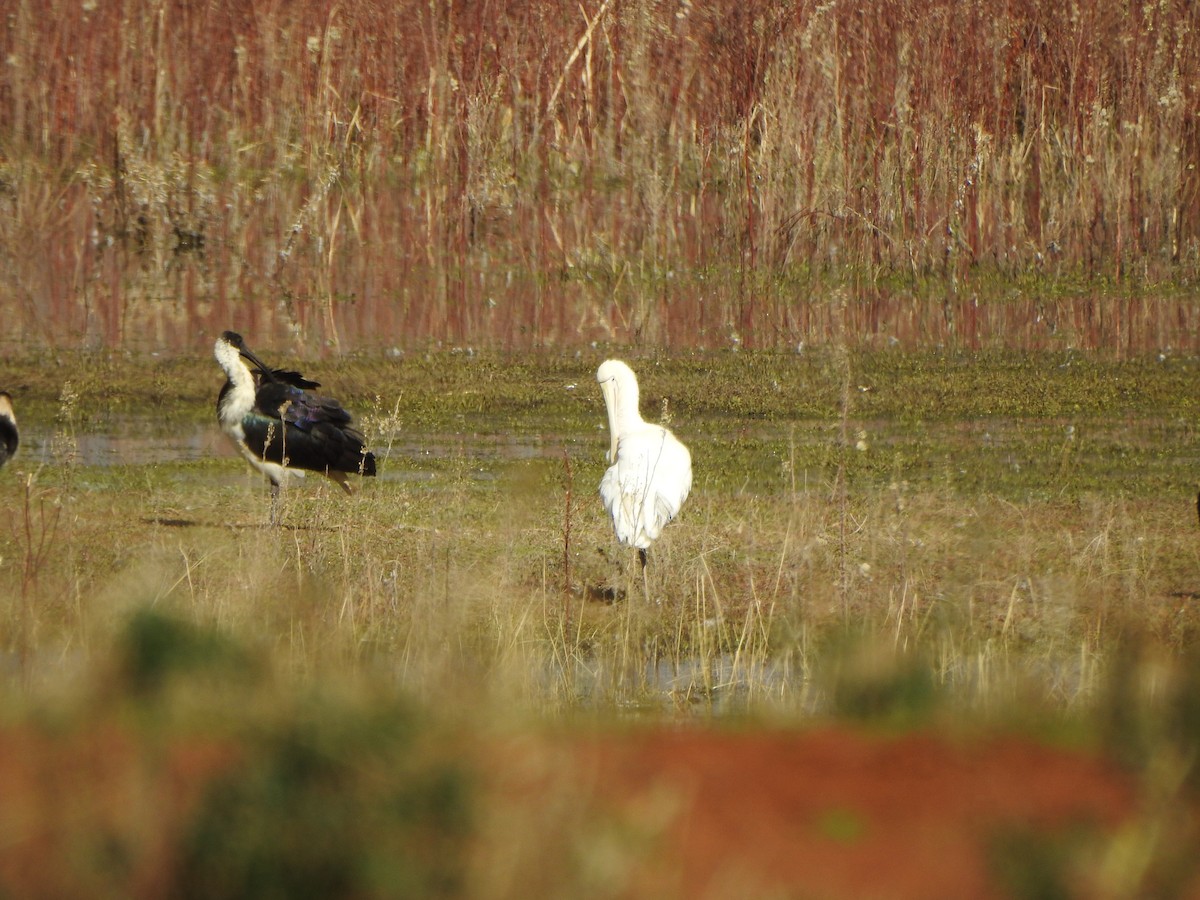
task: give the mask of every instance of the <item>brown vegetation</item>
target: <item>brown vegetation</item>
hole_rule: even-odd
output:
[[[776,345],[830,337],[819,330],[831,286],[847,285],[850,303],[926,293],[958,303],[1009,296],[988,278],[1015,278],[1026,293],[1094,292],[1110,279],[1140,284],[1194,278],[1200,265],[1200,10],[1186,0],[1144,4],[894,0],[885,3],[599,0],[590,4],[485,2],[218,3],[136,0],[123,4],[53,0],[45,7],[14,3],[1,33],[0,106],[0,252],[10,276],[0,291],[4,342],[192,347],[226,325],[338,347],[447,341],[512,347],[597,340],[685,345]]]

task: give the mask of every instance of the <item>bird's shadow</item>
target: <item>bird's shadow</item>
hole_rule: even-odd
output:
[[[159,517],[151,516],[140,519],[145,524],[173,528],[213,528],[230,529],[238,531],[266,530],[281,529],[291,531],[336,531],[339,526],[327,525],[280,523],[274,525],[268,522],[254,523],[219,522],[209,522],[189,519],[170,517]]]
[[[589,602],[599,603],[610,606],[625,599],[626,595],[625,590],[605,585],[593,585],[589,584],[584,586],[584,599]]]
[[[155,525],[174,528],[186,528],[207,526],[210,524],[189,519],[155,516],[141,518],[143,524]]]
[[[221,523],[219,527],[227,528],[238,531],[264,531],[283,530],[295,532],[333,532],[339,530],[342,526],[333,525],[297,524],[284,522],[278,523],[261,522],[259,523]]]

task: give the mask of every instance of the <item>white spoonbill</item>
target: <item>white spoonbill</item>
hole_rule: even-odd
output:
[[[611,464],[600,482],[600,495],[611,516],[616,537],[620,543],[637,549],[644,574],[648,548],[659,536],[664,526],[678,514],[689,493],[692,481],[691,457],[687,448],[665,427],[644,421],[639,412],[639,389],[635,375],[627,364],[619,360],[608,360],[599,366],[596,376],[606,403],[610,434],[610,449],[605,457]]]

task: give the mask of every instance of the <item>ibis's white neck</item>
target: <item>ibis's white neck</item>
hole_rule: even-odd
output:
[[[219,414],[222,424],[228,427],[240,427],[241,419],[253,409],[256,393],[256,386],[252,373],[241,357],[238,349],[223,339],[218,339],[214,348],[214,356],[230,381],[230,388],[225,394],[220,405]]]

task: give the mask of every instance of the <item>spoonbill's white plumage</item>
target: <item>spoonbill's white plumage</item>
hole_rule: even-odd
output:
[[[4,465],[17,451],[19,443],[19,436],[15,414],[12,406],[11,397],[7,392],[0,391],[0,466]]]
[[[639,390],[636,376],[627,364],[619,360],[608,360],[598,367],[597,376],[606,404],[610,435],[610,448],[605,457],[611,464],[600,482],[600,495],[612,519],[615,535],[620,543],[638,549],[643,571],[646,563],[646,551],[659,536],[664,526],[677,516],[690,491],[692,480],[691,458],[688,449],[666,427],[644,421],[639,411]]]
[[[226,330],[215,343],[214,356],[228,378],[220,393],[217,406],[218,418],[222,429],[250,464],[270,480],[272,487],[272,520],[275,521],[275,505],[280,486],[291,477],[302,477],[307,470],[325,474],[350,494],[347,474],[376,475],[375,456],[364,448],[364,436],[350,425],[352,416],[335,400],[314,393],[319,383],[305,378],[298,372],[267,368],[247,347],[239,334]]]

